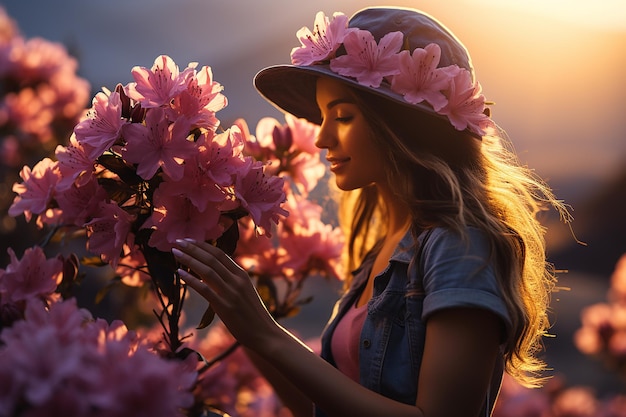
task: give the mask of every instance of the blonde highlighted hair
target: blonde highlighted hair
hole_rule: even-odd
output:
[[[512,322],[511,330],[504,342],[505,370],[523,385],[533,387],[541,385],[546,364],[537,356],[542,347],[542,337],[546,335],[550,325],[548,315],[550,296],[555,288],[556,279],[553,267],[546,261],[545,230],[537,218],[539,212],[553,206],[567,222],[571,217],[562,202],[556,199],[548,185],[527,168],[519,163],[504,132],[496,132],[479,140],[467,133],[457,131],[444,119],[418,114],[413,110],[399,106],[390,106],[388,102],[355,90],[355,101],[370,123],[372,138],[388,167],[388,183],[393,186],[394,197],[411,208],[413,235],[434,227],[446,227],[464,236],[467,225],[480,228],[489,238],[501,288]],[[351,271],[359,265],[365,255],[385,233],[385,202],[381,201],[374,185],[357,190],[343,193],[340,200],[339,220],[348,238],[345,255],[346,270]]]

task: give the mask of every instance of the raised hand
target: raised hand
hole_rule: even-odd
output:
[[[209,302],[215,312],[228,328],[233,335],[242,345],[250,347],[257,346],[261,338],[277,330],[277,324],[266,309],[246,271],[233,261],[228,255],[218,248],[208,243],[186,239],[177,241],[178,248],[173,248],[172,252],[178,262],[188,267],[192,273],[182,269],[178,269],[181,279]]]

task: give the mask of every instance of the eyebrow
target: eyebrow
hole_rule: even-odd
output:
[[[327,109],[330,109],[335,106],[339,104],[346,103],[351,104],[355,104],[355,102],[352,98],[346,97],[342,97],[344,98],[340,98],[330,101],[326,106]]]

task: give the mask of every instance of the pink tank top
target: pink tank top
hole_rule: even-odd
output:
[[[359,353],[360,335],[367,312],[367,304],[359,307],[352,306],[339,321],[333,333],[331,343],[331,349],[333,358],[338,369],[343,373],[355,381],[359,383]]]

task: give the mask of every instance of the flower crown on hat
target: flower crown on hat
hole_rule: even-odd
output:
[[[470,71],[457,65],[438,67],[441,55],[441,48],[435,43],[431,43],[422,48],[417,48],[410,52],[404,40],[404,35],[399,31],[387,33],[377,43],[370,31],[348,27],[348,17],[343,13],[335,12],[331,21],[323,12],[318,12],[315,19],[313,32],[305,26],[296,33],[302,45],[292,49],[291,60],[293,65],[302,66],[329,64],[330,70],[339,75],[352,78],[365,87],[377,89],[384,85],[393,92],[402,96],[407,103],[416,105],[425,101],[437,114],[447,117],[454,128],[460,131],[467,129],[478,136],[483,136],[487,129],[495,126],[489,116],[489,111],[480,84],[474,80]],[[342,45],[346,53],[337,57],[336,53]]]

